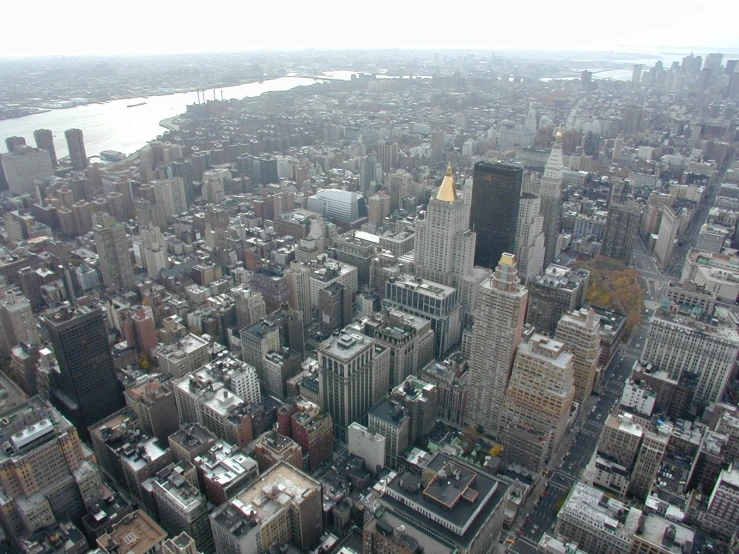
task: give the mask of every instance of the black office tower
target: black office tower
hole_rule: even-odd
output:
[[[181,177],[183,180],[187,205],[188,209],[195,199],[195,191],[191,161],[185,160],[179,160],[181,161],[176,161],[171,164],[173,177]]]
[[[52,402],[75,426],[83,439],[89,439],[88,427],[125,406],[122,384],[117,379],[102,310],[94,305],[84,305],[76,307],[63,306],[45,315],[42,320],[48,331],[60,369],[57,385],[51,396]]]
[[[56,168],[58,164],[53,137],[53,131],[46,129],[37,129],[33,134],[37,148],[47,150],[51,156],[52,166]]]
[[[504,252],[515,253],[516,229],[522,185],[523,171],[522,167],[496,163],[479,162],[474,166],[473,187],[470,218],[470,227],[477,235],[475,254],[475,265],[494,269]]]
[[[73,169],[81,171],[89,166],[89,160],[87,157],[84,142],[83,132],[79,129],[69,129],[65,131],[65,137],[67,142],[70,159]]]

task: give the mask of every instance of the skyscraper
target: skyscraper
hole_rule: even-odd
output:
[[[72,165],[75,170],[83,170],[89,166],[89,161],[86,154],[82,130],[78,129],[69,129],[65,131],[65,135],[68,147],[70,158]]]
[[[543,232],[543,225],[544,217],[540,214],[541,201],[539,196],[524,191],[520,200],[516,234],[516,258],[518,266],[518,273],[522,282],[526,284],[543,270],[545,250],[545,240]]]
[[[45,129],[37,129],[33,134],[37,148],[48,151],[50,155],[53,167],[58,165],[53,138],[53,134],[51,130]]]
[[[9,137],[5,139],[7,149],[9,153],[23,150],[26,146],[26,142],[25,138],[17,136],[12,136],[14,137]]]
[[[466,421],[485,428],[485,432],[497,438],[501,437],[500,420],[508,381],[516,349],[521,339],[528,296],[527,290],[519,284],[515,255],[503,254],[493,276],[481,283],[477,297],[477,308],[473,333],[473,340],[466,415]]]
[[[0,413],[3,423],[4,451],[0,460],[3,488],[3,500],[0,518],[3,530],[15,543],[22,536],[66,518],[78,520],[102,499],[103,491],[100,475],[80,441],[77,430],[40,396],[28,399],[18,398],[15,402],[4,405]]]
[[[591,393],[594,383],[601,351],[600,342],[600,317],[592,310],[583,309],[566,314],[558,322],[555,338],[565,344],[565,349],[573,355],[574,383],[576,391],[575,400],[582,403]]]
[[[375,181],[376,159],[371,155],[360,158],[359,177],[359,187],[361,192],[366,196],[370,196],[374,191],[370,189],[371,183]]]
[[[469,230],[467,206],[455,189],[451,163],[447,167],[445,177],[435,197],[430,198],[425,219],[418,223],[416,232],[415,255],[416,273],[423,278],[450,286],[458,286],[459,278],[471,273],[473,268],[476,237],[475,233]]]
[[[641,219],[641,209],[636,202],[624,204],[611,204],[608,209],[608,213],[603,244],[602,254],[609,257],[622,260],[630,264],[632,256],[634,243]]]
[[[544,217],[543,226],[544,230],[545,246],[544,266],[549,265],[555,258],[557,254],[557,244],[562,222],[562,186],[563,174],[562,131],[557,131],[554,144],[546,163],[541,183],[541,211]]]
[[[0,345],[0,351],[7,353],[19,343],[38,345],[40,341],[36,321],[33,316],[30,302],[25,296],[7,291],[0,295]]]
[[[171,179],[152,181],[154,189],[156,204],[164,207],[165,215],[170,222],[176,216],[187,210],[188,205],[186,195],[186,190],[184,186],[184,180],[180,177],[175,177]]]
[[[393,168],[397,167],[398,159],[398,143],[387,139],[387,140],[378,142],[378,160],[382,166],[382,170],[386,172]]]
[[[333,336],[319,346],[318,353],[318,374],[321,408],[332,416],[334,423],[334,436],[341,441],[347,441],[347,428],[352,422],[365,420],[368,410],[387,394],[389,385],[390,349],[365,336],[351,332]]]
[[[36,195],[35,180],[53,176],[53,168],[50,155],[47,151],[25,146],[18,148],[12,152],[2,155],[2,172],[10,191],[17,195]]]
[[[52,400],[61,412],[73,422],[84,439],[88,437],[88,427],[123,407],[124,401],[122,386],[117,379],[102,311],[99,307],[89,304],[75,307],[63,306],[45,315],[42,320],[48,331],[60,369],[58,380],[58,388],[52,392]]]
[[[565,351],[563,343],[535,333],[529,341],[518,345],[507,392],[505,398],[504,419],[506,423],[519,423],[527,426],[540,433],[552,433],[550,448],[562,444],[567,428],[568,417],[575,393],[573,367],[573,356]]]
[[[655,258],[659,266],[664,269],[670,260],[674,252],[677,245],[677,240],[680,230],[683,225],[683,219],[687,217],[685,208],[680,209],[676,207],[664,206],[662,217],[660,224],[658,238],[654,248]]]
[[[470,220],[470,227],[476,234],[475,265],[491,268],[497,263],[503,253],[515,251],[516,229],[524,168],[500,163],[479,162],[474,166],[473,187]]]
[[[678,382],[685,376],[693,375],[696,381],[693,392],[695,401],[710,402],[718,402],[722,397],[724,389],[734,366],[739,349],[739,336],[732,323],[720,319],[716,321],[684,315],[679,316],[668,309],[659,309],[651,318],[649,332],[640,358],[666,373],[669,379]]]
[[[194,200],[195,196],[195,191],[193,181],[193,174],[191,162],[187,160],[182,160],[171,163],[172,171],[172,176],[182,178],[184,185],[187,204],[188,208]]]
[[[115,221],[111,216],[104,220],[104,225],[95,225],[93,229],[94,240],[98,255],[103,280],[105,287],[115,287],[122,290],[131,290],[135,284],[128,246],[128,240],[124,225]]]
[[[530,299],[525,322],[534,326],[539,333],[550,336],[555,333],[560,318],[565,314],[581,308],[585,300],[590,272],[583,269],[576,269],[550,264],[542,274],[537,276],[529,283]]]

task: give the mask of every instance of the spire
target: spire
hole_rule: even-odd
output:
[[[441,201],[452,202],[456,201],[458,198],[454,182],[454,175],[453,177],[451,162],[449,162],[444,179],[437,193],[436,198]]]

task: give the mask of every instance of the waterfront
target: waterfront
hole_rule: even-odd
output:
[[[187,105],[197,102],[197,92],[187,92],[169,95],[123,99],[36,114],[19,118],[0,121],[0,138],[23,136],[29,145],[34,145],[33,131],[41,128],[52,129],[58,158],[69,155],[63,131],[70,128],[83,129],[87,156],[95,156],[104,150],[113,150],[131,154],[166,130],[158,122],[185,112]],[[320,82],[319,80],[300,77],[283,77],[258,83],[252,83],[216,89],[216,98],[231,99],[258,96],[266,92],[287,90]],[[213,90],[208,90],[205,98],[213,99]],[[126,107],[134,104],[143,104],[135,107]]]

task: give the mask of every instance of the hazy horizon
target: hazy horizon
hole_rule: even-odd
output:
[[[0,58],[61,56],[158,55],[268,51],[325,50],[435,50],[629,52],[653,49],[691,51],[739,50],[739,41],[734,25],[732,2],[721,0],[712,4],[709,13],[696,14],[694,5],[681,1],[669,5],[631,0],[595,6],[585,0],[528,3],[524,12],[519,7],[478,2],[467,3],[465,11],[445,5],[435,6],[377,0],[366,8],[347,8],[347,4],[334,0],[307,3],[290,0],[280,3],[213,6],[162,1],[131,0],[116,10],[101,10],[99,3],[88,0],[68,0],[61,11],[57,2],[43,0],[33,5],[33,14],[20,2],[4,6],[4,21],[19,23],[7,25],[0,34]]]

